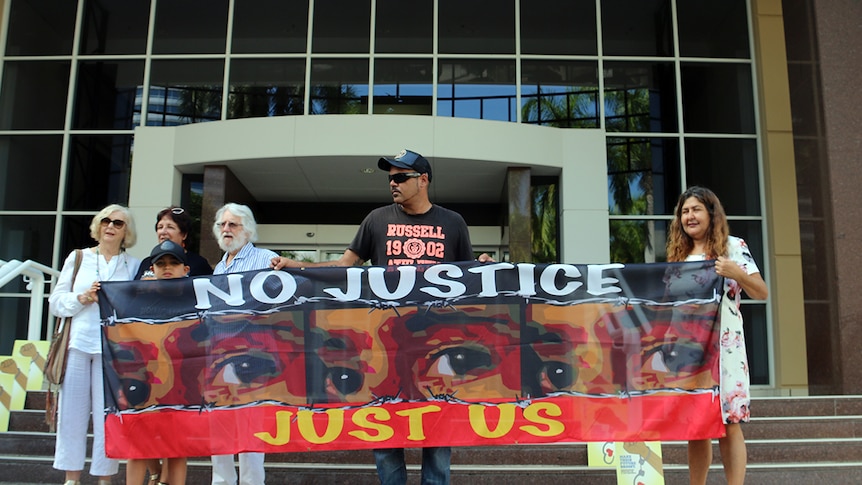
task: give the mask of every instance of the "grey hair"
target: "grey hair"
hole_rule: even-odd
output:
[[[252,243],[256,242],[258,238],[257,225],[251,209],[245,205],[234,203],[227,203],[216,212],[213,228],[213,233],[217,240],[220,238],[220,228],[218,225],[224,213],[228,212],[240,218],[242,222],[243,228],[248,237],[248,241]]]

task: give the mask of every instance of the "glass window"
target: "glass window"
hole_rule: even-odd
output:
[[[62,262],[74,249],[80,248],[90,247],[95,244],[93,239],[90,235],[90,231],[89,227],[95,213],[91,215],[64,216],[62,220],[60,237],[61,241],[60,257]],[[147,226],[137,221],[136,226],[140,232],[142,226]],[[105,204],[93,210],[95,211],[100,210]]]
[[[521,106],[522,122],[564,128],[599,128],[599,120],[597,63],[593,61],[536,61],[522,60],[521,81],[522,85]]]
[[[371,11],[370,0],[315,0],[314,5],[314,21],[312,33],[312,51],[316,53],[370,53],[370,15]],[[410,25],[413,19],[409,19],[404,25]]]
[[[515,76],[515,66],[513,61],[501,60],[477,60],[463,59],[451,60],[441,59],[439,63],[438,96],[438,116],[469,118],[505,121],[516,121],[517,114]]]
[[[73,129],[130,129],[140,116],[140,101],[137,97],[138,90],[143,84],[144,61],[81,61],[79,65],[73,117]]]
[[[432,108],[433,86],[432,61],[428,59],[407,60],[403,59],[379,59],[375,62],[374,93],[374,114],[397,114],[432,115]]]
[[[787,57],[788,61],[816,61],[818,56],[817,49],[816,17],[813,11],[813,2],[809,0],[781,0]]]
[[[688,133],[755,133],[753,88],[751,66],[746,64],[681,63],[681,82],[684,128]]]
[[[257,0],[253,2],[234,2],[234,13],[231,52],[236,53],[306,53],[308,16],[308,0]]]
[[[671,4],[670,0],[601,0],[603,55],[632,56],[673,56],[673,48]]]
[[[152,52],[156,54],[203,53],[224,53],[226,47],[228,0],[172,0],[157,2]]]
[[[592,0],[571,0],[564,2],[556,0],[532,0],[520,2],[521,44],[521,54],[557,55],[597,55],[597,33],[596,2]]]
[[[2,215],[0,219],[0,253],[6,261],[14,259],[21,261],[32,260],[51,267],[52,257],[52,251],[51,242],[54,238],[54,227],[55,215]],[[20,289],[24,290],[23,284]],[[92,244],[92,239],[88,237]]]
[[[127,204],[128,200],[131,168],[132,135],[73,135],[70,140],[65,203],[63,207],[67,210],[98,210],[111,203]],[[99,190],[92,189],[99,186]]]
[[[669,62],[605,62],[603,67],[605,80],[605,127],[608,132],[678,132],[677,118],[675,73],[673,64]]]
[[[628,264],[662,262],[666,261],[666,246],[668,221],[660,220],[610,220],[610,261]]]
[[[18,298],[4,297],[0,299],[0,355],[8,356],[12,355],[14,344],[16,339],[25,339],[28,337],[27,332],[27,323],[29,320],[29,314],[30,302],[29,298]],[[16,278],[17,283],[9,283],[9,286],[4,287],[4,292],[15,292],[29,295],[30,292],[25,290],[24,283],[22,278]],[[47,304],[43,308],[43,315],[49,315],[47,308]],[[49,339],[50,335],[44,336],[44,338]]]
[[[743,316],[743,327],[750,373],[750,381],[752,385],[764,385],[769,384],[769,357],[771,350],[769,346],[768,329],[766,314],[766,305],[761,303],[742,305],[741,312]]]
[[[685,142],[686,172],[686,181],[689,186],[698,185],[707,187],[714,191],[721,201],[728,215],[738,215],[757,216],[761,215],[760,202],[757,147],[755,139],[715,139],[687,138]]]
[[[150,1],[104,0],[95,1],[87,0],[85,4],[81,37],[79,50],[81,54],[142,54],[146,52],[150,7]],[[75,2],[65,2],[71,4]]]
[[[820,269],[821,259],[825,254],[829,254],[832,246],[830,237],[831,231],[823,220],[800,220],[800,232],[803,275],[816,275],[824,272]],[[806,300],[817,300],[828,301],[832,298],[829,277],[805,277],[803,281],[804,295]]]
[[[680,190],[679,157],[679,144],[677,138],[608,138],[607,146],[609,213],[617,215],[668,215],[673,214]]]
[[[56,210],[60,171],[60,161],[62,157],[62,135],[19,135],[13,136],[5,135],[0,137],[0,171],[3,175],[0,179],[0,210]],[[34,175],[38,180],[38,190],[34,190]],[[7,259],[4,254],[0,258]]]
[[[148,112],[147,126],[171,126],[217,120],[221,118],[221,112],[223,81],[223,60],[153,60],[151,66],[151,83],[147,108]]]
[[[0,130],[31,130],[63,129],[65,122],[65,110],[68,88],[70,65],[69,61],[5,61],[3,68],[2,90],[0,90],[0,113],[4,113],[0,120]]]
[[[728,222],[731,235],[741,238],[745,241],[764,280],[768,281],[765,269],[765,262],[764,245],[761,221],[753,220],[736,220],[729,218]],[[728,207],[725,204],[726,199],[718,194],[724,208]],[[744,292],[743,298],[749,298]]]
[[[819,161],[825,159],[825,149],[821,144],[823,139],[807,139],[794,137],[794,153],[796,173],[798,210],[800,218],[818,218],[825,217],[829,211],[824,205],[828,203],[829,195],[827,190],[828,184],[828,175],[824,172],[828,169]]]
[[[720,2],[702,1],[676,1],[680,56],[693,57],[749,58],[749,44],[747,6],[746,0],[725,0]]]
[[[368,61],[364,59],[317,59],[312,61],[311,83],[310,90],[310,114],[368,114],[367,98],[369,90],[368,84],[369,74]]]
[[[412,0],[408,2],[401,0],[376,0],[376,6],[377,10],[375,22],[375,52],[382,53],[431,53],[433,48],[433,0]],[[409,22],[404,21],[409,18]]]
[[[280,255],[301,262],[319,262],[318,250],[314,249],[291,249],[289,250],[276,250]],[[338,254],[335,260],[339,259],[342,254]]]
[[[73,36],[76,18],[76,2],[67,0],[17,1],[8,1],[11,5],[9,11],[8,32],[6,42],[6,55],[16,56],[37,55],[68,55],[72,54]]]
[[[794,137],[803,136],[817,136],[822,124],[819,119],[819,107],[822,102],[816,94],[820,91],[819,80],[820,73],[818,63],[788,63],[788,79],[791,87],[789,91],[792,117],[791,118]]]
[[[227,118],[265,117],[287,115],[302,115],[304,110],[305,59],[244,59],[232,61],[231,66]]]
[[[805,341],[807,352],[806,361],[808,369],[815,370],[808,375],[808,389],[811,396],[839,394],[842,387],[841,380],[841,374],[837,372],[822,372],[826,369],[835,369],[835,364],[833,360],[841,351],[838,340],[834,334],[835,330],[831,329],[835,323],[834,310],[829,301],[823,302],[810,301],[806,298],[804,309],[806,330]],[[819,278],[804,278],[803,281],[811,279],[821,279]]]
[[[559,251],[559,182],[557,177],[532,177],[530,189],[531,211],[531,248],[532,262],[539,263],[556,263],[560,261],[558,257]]]
[[[493,2],[478,0],[438,0],[438,51],[442,53],[463,54],[515,54],[515,13],[514,0],[500,0]]]

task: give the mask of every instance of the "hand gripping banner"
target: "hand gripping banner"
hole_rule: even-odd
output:
[[[108,456],[119,458],[202,456],[237,453],[438,446],[468,446],[577,441],[650,441],[713,438],[723,434],[718,396],[718,310],[722,285],[712,262],[626,265],[470,263],[424,266],[325,268],[282,271],[261,271],[161,281],[103,282],[99,303],[102,315],[107,445]]]

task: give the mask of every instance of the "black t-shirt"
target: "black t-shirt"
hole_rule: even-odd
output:
[[[424,214],[416,215],[406,214],[397,203],[373,210],[366,216],[349,248],[363,260],[370,261],[373,265],[384,266],[427,264],[473,260],[472,247],[466,223],[460,214],[436,205]]]
[[[186,254],[190,268],[189,276],[199,276],[210,275],[213,273],[213,269],[205,258],[195,253],[187,252]],[[150,257],[147,257],[142,261],[134,280],[140,280],[145,273],[149,273],[152,265]],[[151,272],[149,277],[152,277]]]

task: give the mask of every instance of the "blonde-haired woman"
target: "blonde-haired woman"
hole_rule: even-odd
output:
[[[85,464],[88,421],[92,414],[94,439],[90,474],[97,477],[99,485],[108,485],[118,470],[118,462],[105,456],[104,407],[100,320],[98,305],[98,292],[101,281],[124,281],[133,279],[141,261],[125,253],[125,249],[135,245],[136,234],[132,217],[128,209],[120,205],[112,204],[99,211],[93,218],[90,225],[90,235],[98,243],[94,246],[82,249],[82,260],[76,277],[72,280],[76,256],[76,250],[68,255],[49,301],[50,312],[58,317],[71,317],[69,352],[65,377],[60,389],[60,394],[54,468],[65,471],[65,485],[78,485]]]
[[[738,308],[741,288],[753,299],[765,299],[768,295],[768,289],[744,240],[730,235],[726,214],[717,196],[709,189],[695,186],[688,189],[680,196],[669,231],[667,247],[667,260],[673,262],[682,261],[715,260],[715,273],[725,278],[725,298],[734,298]],[[744,483],[747,461],[747,453],[740,422],[749,422],[749,378],[743,330],[740,319],[729,324],[723,321],[721,330],[720,391],[722,418],[726,428],[726,435],[718,440],[727,483],[737,485]],[[712,443],[710,439],[689,441],[688,449],[690,484],[705,484],[712,459]]]

